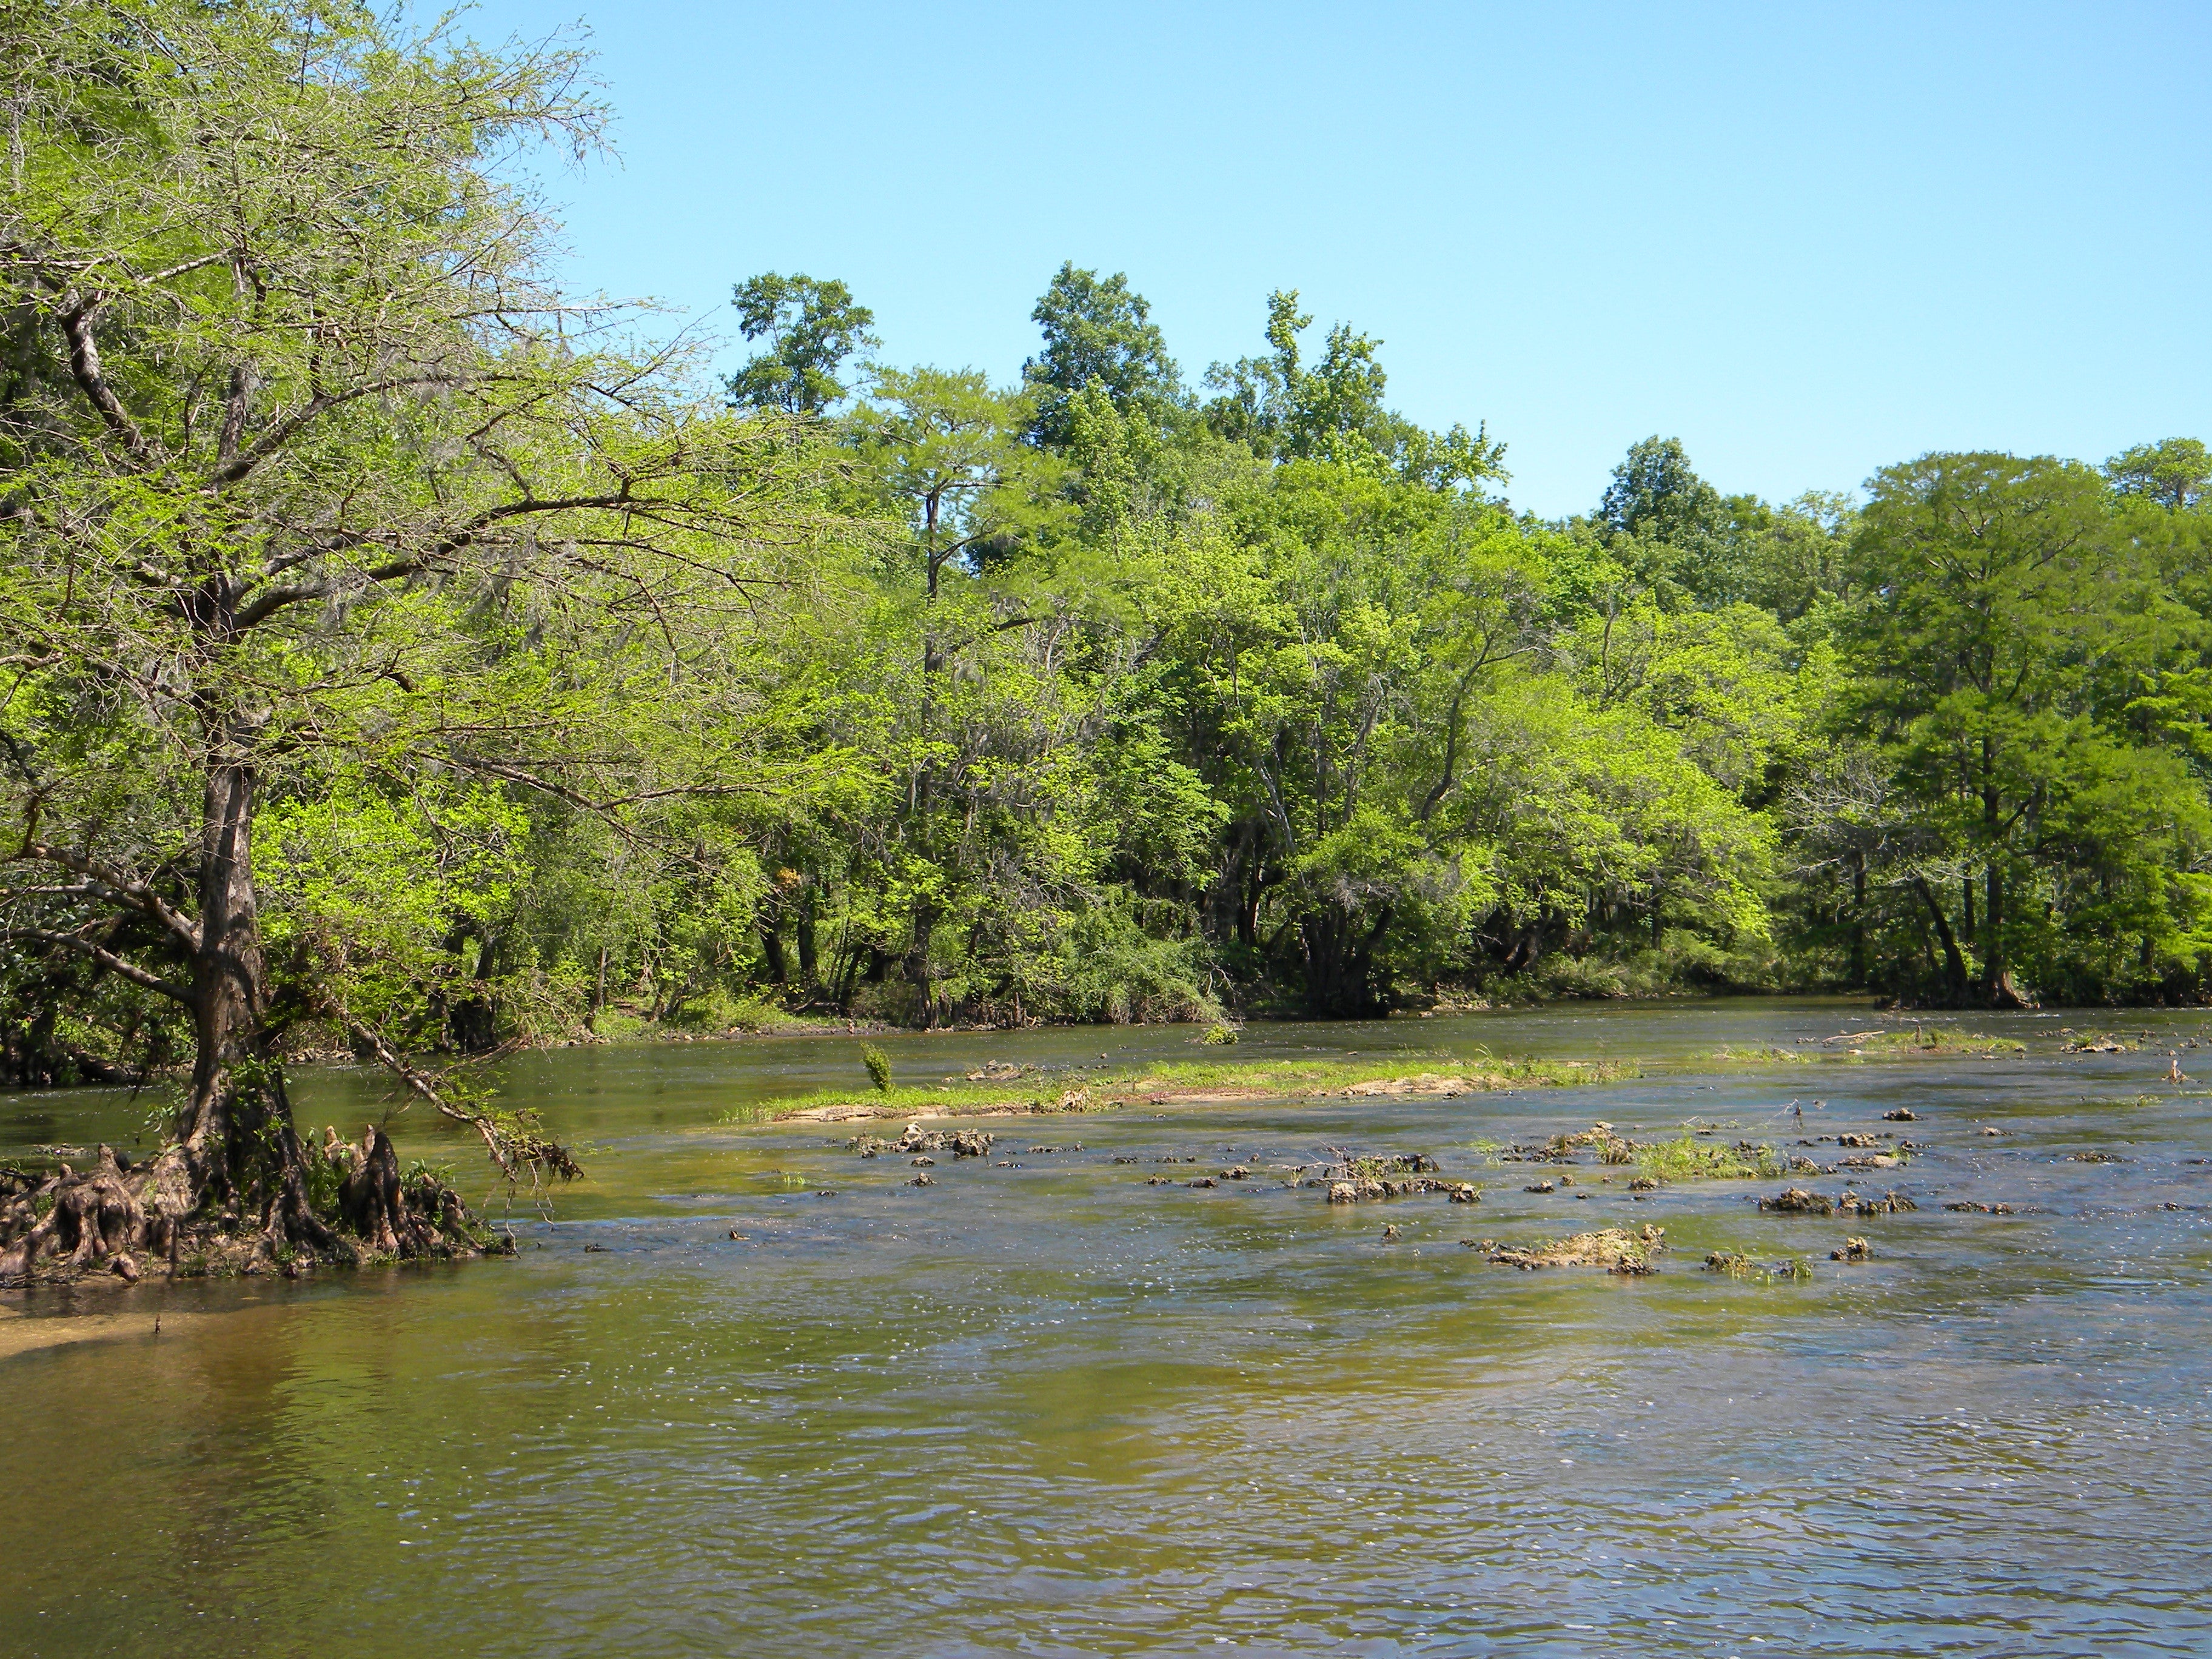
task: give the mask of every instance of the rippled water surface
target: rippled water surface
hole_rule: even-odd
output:
[[[1641,1082],[1449,1099],[1190,1106],[1006,1121],[993,1159],[940,1159],[926,1189],[901,1158],[856,1159],[831,1125],[732,1125],[734,1109],[857,1073],[854,1042],[814,1039],[558,1052],[514,1063],[506,1085],[586,1146],[591,1180],[516,1222],[518,1260],[323,1278],[0,1295],[0,1485],[16,1502],[0,1588],[0,1651],[28,1655],[781,1655],[886,1654],[2138,1655],[2212,1652],[2211,1111],[2197,1083],[2168,1085],[2166,1048],[2212,1032],[2203,1014],[2127,1016],[2141,1053],[2063,1056],[2058,1031],[2083,1015],[1976,1019],[2030,1043],[2027,1059],[1863,1060],[1689,1071],[1721,1046],[1784,1045],[1867,1024],[1845,1004],[1747,1001],[1254,1030],[1237,1055],[1424,1048],[1647,1060]],[[1753,1183],[1628,1194],[1623,1180],[1539,1196],[1478,1148],[1609,1121],[1632,1135],[1698,1120],[1790,1142],[1803,1136],[1880,1130],[1884,1110],[1910,1104],[1927,1152],[1874,1182],[1912,1194],[1917,1212],[1854,1222],[1759,1213]],[[948,1075],[981,1062],[1195,1058],[1187,1029],[898,1037],[884,1043],[905,1079]],[[1328,1146],[1429,1153],[1488,1190],[1478,1207],[1423,1197],[1338,1207],[1281,1180]],[[1522,1240],[1649,1220],[1672,1246],[1651,1278],[1491,1267],[1462,1238]],[[143,1107],[117,1091],[0,1096],[0,1153],[133,1135]],[[356,1125],[384,1092],[359,1074],[302,1078],[303,1116]],[[1809,1283],[1745,1283],[1698,1270],[1714,1248],[1813,1260]],[[1267,1175],[1211,1190],[1145,1184],[1168,1156]],[[413,1152],[465,1159],[410,1115]],[[1871,1262],[1830,1262],[1847,1231],[1873,1239]],[[1945,1210],[1966,1200],[2016,1206],[2011,1216]],[[2212,1085],[2212,1047],[2181,1051]]]

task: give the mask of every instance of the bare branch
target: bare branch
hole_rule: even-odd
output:
[[[34,928],[15,928],[0,931],[0,938],[23,939],[77,951],[102,967],[148,990],[160,994],[189,1007],[193,1000],[190,989],[168,981],[77,933]]]
[[[143,437],[106,380],[92,325],[100,304],[96,298],[83,300],[61,312],[58,317],[70,346],[69,361],[73,377],[110,430],[118,436],[133,458],[143,462],[149,458],[149,447]]]
[[[198,951],[201,939],[198,926],[172,907],[149,884],[129,876],[100,861],[64,848],[27,840],[11,858],[15,860],[34,860],[59,866],[95,884],[116,901],[133,911],[157,921],[188,949]]]

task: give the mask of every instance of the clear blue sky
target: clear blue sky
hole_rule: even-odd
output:
[[[1128,273],[1194,380],[1212,360],[1257,352],[1267,290],[1296,286],[1320,327],[1341,319],[1382,338],[1392,404],[1427,425],[1483,421],[1508,443],[1514,502],[1550,516],[1589,508],[1626,445],[1653,432],[1678,435],[1716,484],[1784,498],[1807,488],[1852,489],[1875,467],[1937,447],[1997,447],[2100,459],[2136,441],[2212,434],[2212,5],[1168,5],[586,3],[582,14],[618,112],[619,161],[560,180],[580,285],[659,298],[735,337],[731,282],[765,269],[843,277],[876,313],[888,360],[978,367],[1010,380],[1036,342],[1028,311],[1060,261]],[[542,34],[578,16],[571,8],[492,0],[468,25],[481,38]]]

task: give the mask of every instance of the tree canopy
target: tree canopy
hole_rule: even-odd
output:
[[[1370,1012],[1436,1000],[1701,988],[1846,988],[1947,1003],[2198,998],[2207,991],[2212,619],[2203,443],[2166,438],[2096,464],[1990,453],[1933,453],[1785,502],[1722,491],[1674,436],[1635,443],[1588,514],[1547,523],[1513,508],[1505,449],[1478,417],[1435,430],[1391,407],[1385,343],[1343,319],[1321,331],[1289,287],[1255,307],[1254,351],[1188,384],[1131,277],[1062,264],[1030,312],[1040,342],[1017,376],[884,359],[870,308],[839,279],[767,271],[732,287],[744,362],[724,376],[628,313],[564,295],[548,273],[556,228],[514,160],[550,142],[588,154],[604,121],[581,57],[559,45],[495,53],[346,7],[74,0],[13,17],[0,453],[9,678],[0,728],[11,834],[0,1027],[9,1072],[34,1080],[191,1072],[177,1131],[189,1180],[298,1218],[313,1163],[290,1142],[283,1060],[341,1046],[377,1060],[526,1178],[568,1158],[445,1068],[516,1042],[811,1018],[935,1024]]]

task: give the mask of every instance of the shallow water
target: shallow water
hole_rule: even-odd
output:
[[[2061,1056],[2057,1030],[2084,1016],[1974,1019],[2031,1042],[2027,1060],[1827,1060],[1463,1098],[1171,1108],[1005,1121],[991,1160],[939,1159],[925,1189],[902,1158],[857,1160],[830,1125],[732,1126],[726,1113],[858,1073],[851,1041],[798,1040],[559,1052],[515,1061],[507,1083],[586,1147],[590,1181],[558,1195],[552,1221],[518,1212],[519,1260],[323,1278],[0,1295],[0,1486],[16,1496],[15,1550],[0,1580],[0,1651],[32,1655],[1516,1654],[1520,1655],[2200,1654],[2212,1650],[2212,1106],[2166,1084],[2165,1042],[2212,1036],[2203,1014],[2126,1018],[2162,1040],[2134,1055]],[[1474,1148],[1609,1121],[1633,1135],[1698,1119],[1790,1142],[1805,1136],[1880,1129],[1884,1109],[1911,1104],[1925,1156],[1856,1185],[1911,1193],[1917,1212],[1848,1221],[1757,1213],[1751,1184],[1670,1189],[1639,1202],[1614,1183],[1538,1196]],[[1414,1048],[1672,1061],[1865,1025],[1853,1005],[1738,1001],[1253,1030],[1237,1055]],[[1182,1174],[1310,1163],[1328,1145],[1429,1152],[1488,1190],[1474,1209],[1431,1196],[1340,1207],[1267,1178],[1205,1190],[1144,1185],[1157,1157],[1199,1157]],[[899,1037],[885,1043],[902,1079],[951,1074],[985,1059],[1194,1058],[1188,1029]],[[1495,1267],[1458,1243],[1652,1221],[1673,1247],[1650,1279]],[[131,1136],[143,1107],[117,1091],[0,1097],[0,1152]],[[302,1116],[356,1124],[386,1091],[359,1073],[303,1076]],[[1715,1247],[1813,1259],[1810,1283],[1746,1284],[1698,1270]],[[410,1114],[402,1152],[467,1156]],[[1871,1262],[1828,1261],[1847,1231],[1874,1240]],[[2024,1206],[2009,1217],[1945,1211],[1966,1198]],[[2212,1085],[2212,1047],[2183,1053]]]

